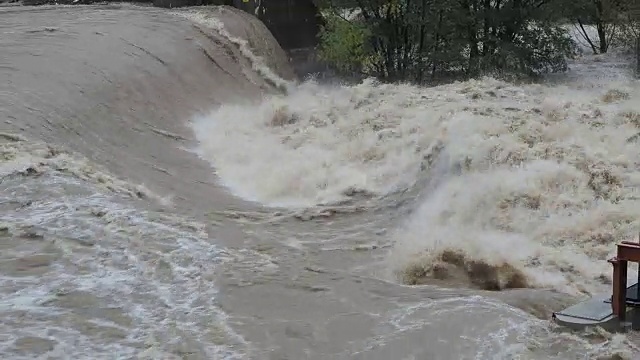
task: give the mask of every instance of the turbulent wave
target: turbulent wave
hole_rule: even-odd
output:
[[[639,225],[638,183],[640,179],[637,164],[639,149],[633,138],[639,127],[635,124],[638,111],[638,87],[583,91],[567,88],[528,87],[516,88],[503,84],[489,85],[473,83],[455,89],[458,93],[470,90],[469,96],[490,99],[477,101],[453,117],[444,143],[451,165],[459,170],[459,175],[446,174],[447,180],[427,195],[414,216],[405,227],[396,234],[397,242],[395,257],[406,282],[415,283],[428,276],[446,277],[459,270],[466,272],[471,282],[483,287],[498,289],[527,286],[555,287],[562,290],[593,291],[608,281],[610,269],[604,260],[612,253],[614,242],[633,236]]]
[[[640,205],[637,191],[640,179],[637,163],[640,153],[636,138],[640,132],[640,89],[636,82],[588,78],[576,82],[567,80],[564,85],[515,85],[488,78],[429,88],[400,85],[386,85],[368,81],[355,86],[325,87],[308,81],[286,96],[275,95],[256,105],[225,104],[206,117],[197,120],[195,126],[202,156],[213,163],[220,178],[236,194],[264,204],[305,208],[338,202],[362,192],[378,198],[414,186],[427,177],[432,188],[423,192],[414,215],[392,235],[395,244],[390,263],[404,282],[414,284],[436,279],[462,278],[467,285],[490,289],[518,287],[551,287],[565,291],[592,292],[609,281],[609,267],[605,261],[616,241],[632,236],[639,226]],[[600,57],[582,60],[610,64],[618,60]]]
[[[204,158],[212,160],[218,174],[232,190],[242,196],[267,204],[305,207],[342,201],[355,194],[368,194],[379,196],[412,186],[417,180],[423,164],[438,147],[444,124],[453,104],[437,100],[442,94],[425,92],[410,86],[378,85],[370,81],[354,87],[326,88],[311,82],[304,83],[289,96],[271,98],[255,106],[223,105],[212,114],[196,122],[197,135]],[[232,143],[243,143],[243,147],[230,146]]]

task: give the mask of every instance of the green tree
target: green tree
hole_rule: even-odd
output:
[[[367,60],[370,55],[370,51],[366,48],[367,41],[370,35],[366,26],[359,22],[353,22],[335,13],[329,13],[325,18],[326,24],[321,28],[320,37],[320,47],[319,55],[322,60],[334,65],[341,73],[360,74],[366,73]]]
[[[336,62],[335,66],[340,67],[339,61],[344,61],[348,68],[358,67],[366,73],[387,81],[435,82],[455,78],[473,77],[485,74],[536,76],[542,72],[566,70],[566,56],[572,53],[572,44],[564,29],[558,24],[555,10],[544,0],[353,0],[352,4],[329,4],[324,7],[333,14],[338,13],[342,7],[353,5],[360,11],[359,16],[348,20],[343,18],[341,26],[328,26],[322,31],[321,46],[324,54],[341,54],[341,60],[336,56],[324,56],[328,60]],[[341,37],[348,40],[339,41]]]

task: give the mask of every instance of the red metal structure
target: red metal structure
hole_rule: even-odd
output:
[[[627,286],[628,262],[633,262],[640,263],[640,238],[638,242],[634,242],[624,241],[617,245],[617,255],[608,261],[613,265],[613,284],[611,304],[613,313],[619,320],[622,324],[626,321],[627,307],[628,303],[636,305],[640,302],[640,280],[635,289],[629,288],[632,292],[630,295]],[[640,270],[639,272],[639,281],[640,279]]]

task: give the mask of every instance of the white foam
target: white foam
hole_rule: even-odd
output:
[[[421,92],[410,86],[377,85],[371,81],[351,88],[325,88],[307,82],[288,97],[274,96],[256,106],[224,105],[207,116],[196,119],[194,125],[196,136],[200,143],[200,153],[206,159],[211,161],[222,181],[240,196],[272,205],[305,206],[339,201],[345,198],[345,192],[362,191],[381,195],[414,185],[420,172],[420,164],[442,135],[444,122],[455,101],[464,101],[464,95],[450,94],[456,100],[434,103],[441,94]]]
[[[0,161],[0,205],[4,206],[0,218],[3,230],[0,239],[12,239],[2,245],[1,262],[29,263],[29,258],[35,255],[52,256],[51,263],[43,263],[44,269],[31,275],[24,271],[16,275],[7,272],[0,277],[1,298],[0,305],[0,356],[13,359],[34,358],[34,353],[20,354],[14,351],[15,340],[37,338],[41,341],[50,341],[52,347],[43,356],[84,359],[112,357],[173,358],[186,346],[193,352],[207,358],[226,359],[243,358],[239,349],[245,346],[244,340],[227,325],[226,316],[216,304],[217,289],[211,280],[217,264],[226,260],[225,254],[209,240],[203,226],[177,216],[149,212],[135,206],[131,201],[140,189],[99,170],[85,159],[67,154],[51,152],[49,147],[24,141],[2,145],[0,149],[9,161]],[[100,315],[102,310],[122,314],[110,316]],[[73,311],[63,304],[72,300]],[[70,293],[88,294],[74,298]]]
[[[437,187],[428,193],[412,218],[392,236],[396,243],[391,266],[399,271],[416,265],[428,268],[445,249],[459,251],[474,260],[499,267],[506,262],[510,270],[524,273],[530,286],[550,286],[569,291],[592,291],[600,287],[600,278],[610,276],[606,258],[613,249],[612,243],[630,235],[639,228],[640,208],[636,191],[640,178],[636,163],[640,149],[629,137],[640,131],[637,126],[640,94],[638,83],[629,80],[619,58],[601,58],[602,66],[616,65],[607,77],[600,77],[593,66],[576,68],[584,73],[570,73],[561,85],[514,85],[488,78],[429,88],[401,85],[382,85],[370,80],[356,86],[324,87],[308,81],[287,96],[272,96],[255,105],[226,104],[193,122],[201,156],[211,162],[222,182],[239,196],[269,205],[307,207],[339,201],[358,191],[380,196],[411,187],[425,176],[441,178]],[[440,173],[420,170],[436,163]]]

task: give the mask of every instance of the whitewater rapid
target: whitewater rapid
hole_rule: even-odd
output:
[[[226,105],[194,123],[204,159],[210,159],[222,181],[239,196],[275,206],[311,207],[347,201],[354,193],[383,197],[417,186],[429,186],[420,193],[414,215],[393,233],[392,265],[398,269],[404,282],[415,284],[432,277],[469,276],[469,281],[483,288],[551,287],[561,291],[594,292],[608,283],[610,268],[606,261],[616,240],[635,237],[640,213],[638,198],[640,149],[634,139],[639,132],[640,89],[634,80],[593,84],[583,77],[580,82],[561,85],[513,85],[488,78],[423,89],[407,85],[381,85],[370,81],[351,87],[329,88],[306,82],[288,97],[276,96],[253,107]],[[239,150],[233,143],[247,144]]]
[[[576,333],[559,331],[549,320],[549,314],[591,293],[609,290],[610,270],[606,261],[617,241],[637,235],[640,206],[637,197],[640,120],[640,88],[623,53],[581,57],[572,62],[572,71],[541,84],[516,85],[488,78],[429,88],[382,84],[369,80],[350,87],[295,80],[286,56],[264,26],[248,14],[226,7],[208,7],[171,11],[126,5],[2,9],[0,27],[0,245],[0,355],[7,358],[142,359],[276,359],[592,359],[635,358],[639,353],[635,337],[595,331]]]

